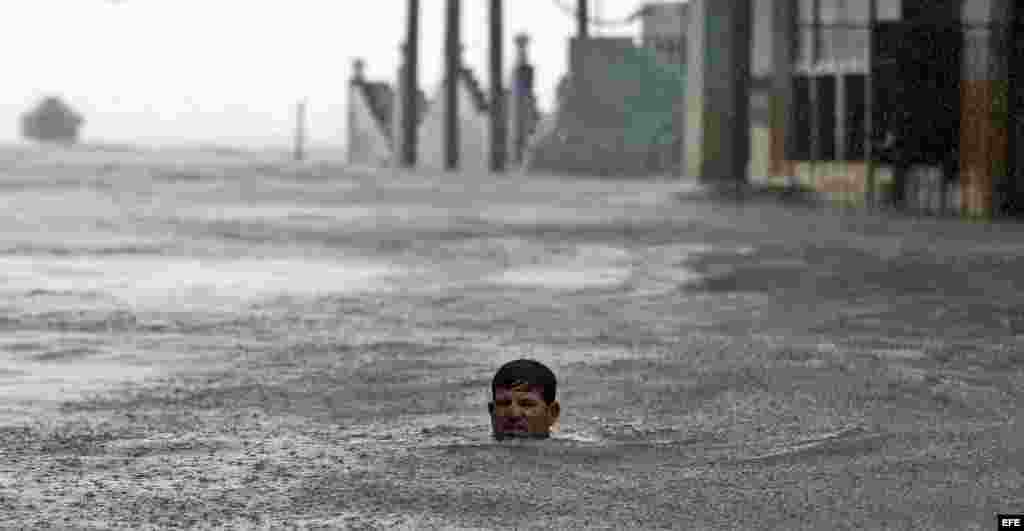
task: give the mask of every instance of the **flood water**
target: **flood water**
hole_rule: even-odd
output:
[[[998,374],[1022,336],[1014,331],[1012,278],[994,270],[973,282],[913,255],[936,244],[897,236],[844,238],[785,213],[766,218],[758,210],[675,201],[681,184],[345,171],[332,167],[177,153],[124,154],[25,150],[4,155],[0,192],[0,429],[5,472],[20,483],[0,483],[0,501],[28,527],[75,514],[98,527],[179,524],[200,513],[226,527],[296,524],[314,528],[419,528],[496,528],[497,511],[530,512],[522,528],[614,528],[641,520],[650,529],[678,528],[681,514],[696,528],[722,528],[768,516],[770,529],[813,528],[833,521],[829,507],[871,527],[923,516],[964,530],[980,517],[977,508],[1011,503],[994,484],[1020,485],[1020,466],[1010,466],[1020,392]],[[555,370],[564,415],[550,441],[491,442],[485,407],[494,370],[520,356],[539,359]],[[967,459],[964,441],[995,447],[997,459],[952,483],[943,483],[942,468]],[[929,458],[899,517],[885,506],[906,475],[899,467]],[[934,489],[980,502],[935,514]],[[888,276],[901,256],[928,274]],[[530,487],[510,498],[507,481]],[[737,516],[724,506],[749,508]]]
[[[6,419],[23,418],[39,408],[74,399],[121,382],[139,382],[189,369],[191,363],[216,363],[239,331],[235,323],[258,319],[282,333],[277,348],[287,349],[298,332],[274,320],[305,309],[313,319],[317,308],[343,298],[386,306],[388,298],[402,305],[418,297],[421,303],[440,296],[457,297],[462,305],[485,305],[507,298],[513,306],[574,304],[587,296],[597,301],[617,294],[666,292],[699,276],[681,265],[690,250],[684,245],[663,245],[642,249],[621,242],[607,243],[588,236],[574,241],[536,231],[537,225],[592,227],[665,202],[669,188],[652,185],[592,202],[583,192],[495,183],[462,193],[439,177],[405,181],[393,176],[320,175],[312,170],[285,175],[255,163],[225,157],[202,161],[200,156],[102,154],[71,152],[34,152],[10,163],[0,178],[0,292],[4,329],[0,385]],[[349,323],[350,330],[307,330],[311,334],[344,334],[367,341],[433,341],[448,332],[439,316],[422,315],[424,323],[387,330],[382,318]],[[552,346],[540,342],[506,346],[507,356],[474,360],[494,365],[529,351],[566,361],[615,359],[617,351],[602,355],[600,346],[543,353]],[[560,436],[566,441],[598,441],[600,435],[570,428]],[[501,334],[476,332],[480,345],[497,349]],[[564,195],[542,203],[536,199],[554,193]],[[611,185],[601,185],[588,193],[600,194]]]

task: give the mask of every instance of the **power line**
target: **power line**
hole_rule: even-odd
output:
[[[609,20],[591,16],[587,16],[587,22],[595,26],[604,27],[618,27],[631,25],[644,13],[644,8],[640,7],[633,10],[629,16],[618,19]],[[557,7],[567,14],[575,18],[578,12],[576,8],[565,4],[564,0],[552,0]]]

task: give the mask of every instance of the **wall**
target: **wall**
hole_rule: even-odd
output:
[[[652,48],[660,61],[670,64],[684,64],[686,56],[686,46],[685,37],[688,20],[688,4],[682,3],[652,3],[644,6],[644,14],[642,20],[642,40],[645,47]]]
[[[392,107],[391,126],[392,144],[394,154],[392,164],[396,167],[402,167],[402,155],[404,142],[403,115],[404,110],[403,105],[404,89],[404,85],[403,81],[405,77],[404,68],[400,66],[397,72],[396,79],[395,102]],[[421,124],[428,108],[428,102],[426,96],[422,90],[417,90],[416,103],[416,116],[417,124]]]
[[[965,0],[962,9],[963,22],[973,25],[966,30],[963,59],[963,78],[961,86],[961,140],[960,179],[964,213],[973,216],[989,216],[995,212],[994,190],[1000,178],[1007,178],[1009,145],[1008,133],[1008,118],[1009,83],[1006,67],[1005,43],[1008,39],[1009,5],[1003,0]],[[995,21],[1001,24],[985,27]]]
[[[392,164],[393,158],[391,143],[384,129],[375,117],[363,87],[358,82],[354,82],[349,85],[348,150],[348,163],[355,165],[378,166],[387,166]]]
[[[480,109],[467,74],[460,77],[458,96],[459,128],[459,171],[484,172],[489,171],[490,135],[489,112]],[[419,128],[418,155],[418,167],[429,170],[445,170],[444,99],[444,83],[440,83],[435,91]]]
[[[685,74],[682,67],[662,64],[651,50],[636,47],[629,38],[592,38],[584,41],[572,40],[570,46],[570,76],[552,124],[544,123],[527,156],[526,171],[623,176],[664,175],[672,165],[679,165],[681,149],[676,140],[682,137],[677,116],[682,113]]]
[[[1002,181],[1009,178],[1009,81],[1007,71],[1008,23],[1013,0],[964,0],[959,3],[959,18],[965,25],[961,82],[959,180],[946,191],[944,207],[971,216],[989,217],[996,212],[998,197],[996,193]],[[766,136],[757,131],[759,127],[752,114],[752,159],[767,155],[770,177],[779,180],[791,177],[837,200],[859,202],[864,200],[867,187],[867,166],[862,162],[826,162],[810,163],[787,160],[785,156],[785,96],[777,87],[771,96],[770,131]],[[755,79],[769,70],[774,75],[780,70],[758,54],[775,47],[770,57],[781,57],[778,48],[788,40],[783,22],[768,15],[786,0],[754,0],[755,11],[753,68]],[[934,178],[924,167],[910,170],[908,188],[914,188],[908,197],[909,207],[939,210],[937,186],[920,186]],[[878,162],[875,168],[876,192],[892,182],[892,168]],[[879,2],[881,14],[890,19],[899,17],[899,2]],[[752,160],[752,172],[762,165]]]
[[[753,179],[765,178],[782,173],[789,173],[778,162],[777,152],[781,146],[777,146],[774,138],[775,132],[781,130],[779,119],[779,106],[783,104],[776,95],[773,83],[777,69],[775,57],[777,42],[775,31],[782,31],[777,25],[775,12],[777,0],[752,0],[752,41],[751,66],[752,84],[750,90],[751,103],[749,113],[751,125],[750,131],[751,153],[748,171],[748,175]]]

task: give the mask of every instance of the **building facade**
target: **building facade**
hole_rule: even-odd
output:
[[[643,46],[654,51],[659,61],[668,64],[681,65],[686,63],[686,27],[688,23],[689,4],[681,2],[662,2],[646,4],[641,8],[639,14],[641,18],[642,30],[641,40]]]
[[[1024,150],[1024,100],[1020,85],[1024,71],[1024,3],[1008,0],[747,0],[751,11],[749,97],[750,175],[766,172],[771,178],[791,178],[841,201],[860,202],[871,199],[913,210],[974,216],[1020,215],[1024,209],[1024,157],[1017,155]],[[707,14],[693,23],[705,29],[713,18]],[[689,148],[704,151],[697,134]],[[700,60],[707,51],[698,50],[688,56]],[[693,0],[696,5],[712,0]]]
[[[634,39],[626,37],[596,37],[583,39],[572,38],[569,48],[569,72],[560,85],[557,106],[551,119],[542,124],[527,154],[526,169],[534,172],[604,176],[649,178],[673,174],[681,164],[686,67],[678,63],[669,63],[652,48],[635,45]],[[678,37],[682,32],[682,21],[674,34]]]

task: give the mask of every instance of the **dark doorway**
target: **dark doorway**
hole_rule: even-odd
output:
[[[878,131],[882,141],[886,132],[894,133],[905,147],[904,156],[912,163],[941,165],[959,146],[961,105],[960,85],[961,73],[960,62],[963,39],[962,30],[957,26],[951,25],[899,23],[878,24],[876,32],[877,59],[873,70]]]
[[[873,136],[883,162],[893,165],[896,170],[892,200],[903,206],[906,190],[905,169],[913,165],[923,165],[941,168],[945,181],[956,179],[959,159],[961,108],[960,90],[963,31],[950,9],[913,10],[909,1],[904,7],[904,20],[876,24],[874,33],[875,55],[872,68],[874,91]],[[929,2],[934,7],[944,2]]]
[[[1024,217],[1024,146],[1024,85],[1024,2],[1013,2],[1011,45],[1009,52],[1009,121],[1009,174],[999,194],[1001,214],[1019,218]]]

